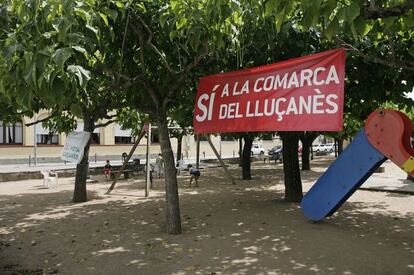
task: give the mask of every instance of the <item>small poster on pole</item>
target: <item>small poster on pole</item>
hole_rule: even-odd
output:
[[[72,132],[68,134],[66,142],[64,147],[62,151],[61,159],[67,161],[79,164],[84,154],[84,149],[90,137],[90,132],[83,131],[81,132]]]

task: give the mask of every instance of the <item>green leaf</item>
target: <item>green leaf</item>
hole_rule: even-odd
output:
[[[72,46],[72,49],[81,53],[87,58],[89,57],[89,55],[86,49],[80,46]]]
[[[77,15],[82,18],[85,22],[89,22],[91,17],[91,15],[84,10],[79,8],[75,8],[77,9],[74,9],[76,15]]]
[[[277,8],[278,4],[279,4],[277,0],[270,0],[266,2],[265,7],[265,13],[267,16],[272,14]]]
[[[387,28],[389,28],[393,25],[397,18],[397,17],[394,16],[392,17],[383,18],[382,20]]]
[[[52,106],[46,106],[50,108],[53,107],[53,105],[61,103],[62,102],[66,99],[63,95],[66,89],[66,84],[64,80],[60,77],[59,77],[54,78],[51,88],[52,87],[51,93],[50,93],[45,96],[47,97],[42,99],[46,100],[44,99],[49,98],[52,100],[49,103],[49,104],[53,104]]]
[[[339,22],[337,18],[335,17],[326,29],[325,32],[325,34],[330,41],[336,33],[337,34],[339,30]]]
[[[332,13],[337,6],[338,2],[335,0],[327,0],[329,1],[325,1],[324,5],[322,6],[320,14],[326,19],[324,20],[329,20]]]
[[[360,15],[360,7],[357,3],[353,2],[352,3],[346,10],[346,21],[349,22],[353,22],[355,18],[357,18],[358,15]]]
[[[117,2],[115,3],[118,8],[124,8],[124,6],[125,6],[123,2],[119,1],[115,1]]]
[[[173,30],[169,33],[169,37],[172,42],[178,35],[178,32],[174,30]]]
[[[90,30],[96,34],[98,34],[98,29],[97,29],[94,27],[88,24],[87,23],[86,28]]]
[[[72,20],[70,20],[66,18],[61,18],[56,21],[56,22],[52,24],[53,28],[58,32],[58,40],[59,42],[63,42],[65,41],[68,30],[70,29],[73,24]]]
[[[26,108],[30,108],[32,99],[33,97],[32,93],[28,90],[30,89],[24,89],[24,87],[22,87],[15,90],[16,96],[16,101],[20,104],[26,107]]]
[[[314,25],[316,25],[319,17],[320,7],[321,5],[320,0],[315,0],[308,3],[306,11],[303,16],[303,23],[305,28],[308,28]],[[283,8],[283,17],[284,15],[285,10]]]
[[[368,25],[367,19],[366,21],[363,16],[358,16],[356,20],[354,22],[355,28],[357,33],[361,35],[362,36],[364,36],[368,34],[372,27],[369,23]]]
[[[338,19],[343,20],[348,23],[351,24],[360,14],[360,7],[357,3],[353,2],[352,2],[350,6],[345,7],[341,8],[338,12]]]
[[[78,104],[73,104],[70,106],[70,110],[73,115],[77,117],[82,117],[83,115],[82,109],[80,105]]]
[[[59,70],[62,70],[67,59],[69,59],[73,53],[73,50],[70,48],[60,48],[62,49],[58,49],[53,56],[53,60],[57,65]]]
[[[169,17],[169,14],[167,13],[163,13],[160,17],[160,19],[159,17],[161,27],[164,27],[166,22]]]
[[[175,9],[177,5],[178,1],[174,0],[171,0],[170,3],[172,9],[175,10]]]
[[[78,78],[78,82],[79,84],[82,88],[86,87],[87,83],[90,79],[90,72],[82,67],[83,66],[75,65],[71,65],[67,67],[67,71],[73,74]]]
[[[176,27],[178,30],[182,28],[187,22],[187,18],[183,17],[182,17],[177,21],[176,22]]]
[[[29,65],[23,73],[23,79],[25,80],[26,84],[30,86],[35,89],[36,81],[36,63],[34,62],[30,64]]]
[[[353,35],[353,37],[356,41],[358,38],[358,34],[356,30],[354,22],[352,22],[350,26],[352,35]]]
[[[276,26],[276,31],[279,32],[280,32],[281,27],[284,22],[285,17],[284,12],[285,14],[285,8],[283,8],[278,14],[277,18],[276,16],[275,28]]]
[[[118,12],[116,10],[110,9],[106,9],[108,10],[105,10],[108,16],[114,21],[116,21],[116,20],[118,16]]]
[[[402,17],[402,20],[404,24],[407,29],[414,27],[414,11],[410,11],[412,12],[407,13],[407,15]]]
[[[100,12],[99,13],[100,16],[104,22],[106,26],[110,26],[109,25],[108,19],[106,15]]]
[[[78,33],[71,33],[67,34],[66,38],[65,43],[69,45],[76,44],[78,44],[85,39],[84,35],[82,33],[76,32]]]
[[[3,79],[0,79],[0,93],[4,95],[7,95]]]

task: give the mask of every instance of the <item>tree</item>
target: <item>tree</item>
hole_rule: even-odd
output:
[[[223,26],[231,15],[226,5],[220,1],[207,3],[199,0],[188,3],[180,1],[172,1],[168,3],[164,1],[155,1],[125,4],[125,18],[115,29],[127,29],[125,37],[122,42],[123,53],[122,74],[128,80],[136,80],[139,85],[126,89],[129,106],[149,115],[157,124],[163,158],[165,162],[165,178],[167,213],[167,232],[171,234],[181,234],[180,212],[176,172],[168,127],[168,116],[173,107],[181,104],[185,95],[182,88],[186,79],[200,63],[204,57],[213,52],[216,47],[223,47],[223,40],[225,36]]]
[[[1,10],[1,23],[3,27],[0,32],[2,52],[0,66],[0,92],[6,99],[8,105],[21,111],[15,115],[24,114],[30,116],[42,109],[51,110],[49,117],[37,122],[45,122],[55,132],[68,132],[76,126],[76,118],[83,118],[85,131],[92,133],[94,129],[111,123],[116,115],[108,115],[110,111],[122,108],[125,99],[124,95],[116,92],[134,82],[121,80],[118,74],[111,69],[117,65],[117,51],[108,47],[115,34],[109,23],[116,21],[120,14],[116,9],[116,5],[109,1],[102,4],[98,1],[28,1],[14,0],[8,2],[7,6]],[[86,180],[88,167],[89,143],[85,147],[83,159],[77,166],[73,202],[87,201]],[[104,123],[98,122],[106,118]]]
[[[319,132],[308,131],[304,131],[300,136],[300,140],[302,144],[302,157],[301,155],[302,163],[302,169],[303,171],[308,170],[310,170],[310,152],[312,145],[313,141],[318,137],[319,133]]]
[[[251,150],[255,135],[254,134],[254,133],[246,133],[242,135],[241,134],[240,138],[243,138],[244,142],[242,153],[242,158],[241,162],[242,170],[242,179],[245,180],[250,180],[252,179],[251,174]]]
[[[193,120],[194,104],[196,92],[194,91],[195,83],[187,78],[181,87],[182,91],[180,92],[183,94],[181,103],[174,106],[168,111],[169,125],[172,127],[169,132],[171,137],[177,138],[177,144],[176,163],[180,162],[182,155],[182,143],[183,137],[187,135],[192,133],[191,126],[192,128]]]
[[[294,26],[303,33],[312,30],[323,35],[322,40],[326,44],[335,46],[346,46],[353,55],[364,60],[396,69],[399,73],[401,70],[410,71],[414,70],[414,64],[411,60],[414,55],[413,48],[410,44],[414,34],[412,27],[414,25],[413,6],[412,1],[405,1],[399,6],[394,6],[395,1],[382,1],[380,6],[377,1],[361,1],[357,0],[347,1],[333,1],[329,0],[313,1],[281,1],[272,0],[264,2],[265,9],[264,17],[273,19],[275,24],[277,33],[283,33],[283,27],[290,26],[293,18]],[[346,39],[340,38],[339,35],[347,37]],[[264,3],[256,3],[259,5]]]
[[[363,1],[359,0],[341,1],[323,0],[313,1],[298,0],[294,1],[282,0],[284,1],[271,0],[265,2],[265,16],[275,19],[276,28],[278,33],[286,23],[293,17],[297,19],[298,26],[304,31],[311,29],[316,29],[325,35],[328,40],[334,39],[339,35],[345,35],[352,39],[353,43],[345,46],[349,47],[353,54],[375,63],[384,65],[399,69],[414,70],[414,64],[411,60],[414,55],[414,48],[409,41],[412,41],[414,33],[413,29],[414,23],[414,4],[412,0],[398,1],[389,0],[379,1],[371,0]],[[372,47],[383,47],[384,43],[389,45],[389,52],[384,55],[378,55],[371,51]],[[365,41],[371,41],[372,46],[368,48],[358,47],[358,41]],[[396,49],[398,48],[402,49],[397,53]],[[338,45],[345,45],[338,41]]]
[[[283,161],[284,173],[285,195],[285,200],[289,202],[300,202],[303,196],[302,190],[302,186],[300,173],[298,155],[298,146],[299,138],[302,132],[279,132],[280,137],[281,135],[283,146]]]

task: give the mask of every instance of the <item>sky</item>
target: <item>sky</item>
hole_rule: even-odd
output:
[[[414,87],[413,89],[410,93],[406,93],[406,95],[409,99],[410,98],[414,100]]]

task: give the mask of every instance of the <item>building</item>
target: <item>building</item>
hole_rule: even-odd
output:
[[[24,117],[21,123],[11,124],[0,122],[0,163],[10,163],[10,160],[18,160],[17,163],[29,163],[36,153],[36,158],[43,162],[50,161],[59,161],[61,152],[66,140],[66,135],[50,133],[49,129],[43,127],[41,123],[31,126],[24,126],[33,122],[35,118],[30,118]],[[90,160],[102,160],[108,158],[113,159],[120,158],[123,152],[129,153],[136,138],[131,137],[131,130],[123,130],[119,124],[114,123],[104,127],[95,129],[92,138],[90,152]],[[239,145],[238,141],[226,136],[221,137],[222,136],[212,136],[213,143],[222,156],[231,157],[238,155]],[[194,135],[188,135],[183,138],[182,147],[182,153],[185,158],[191,158],[196,156],[196,140]],[[200,147],[200,159],[215,156],[206,139],[201,138]],[[159,141],[156,128],[152,132],[150,152],[157,155],[160,151]],[[134,155],[140,155],[144,156],[146,152],[146,138],[144,137],[141,141]],[[271,139],[261,142],[265,149],[270,149],[276,144],[281,144],[278,140]],[[36,117],[39,120],[48,117],[48,111],[38,113]],[[174,153],[176,153],[177,147],[177,138],[171,138],[171,142]],[[83,128],[83,122],[79,121],[76,131],[81,131]]]

